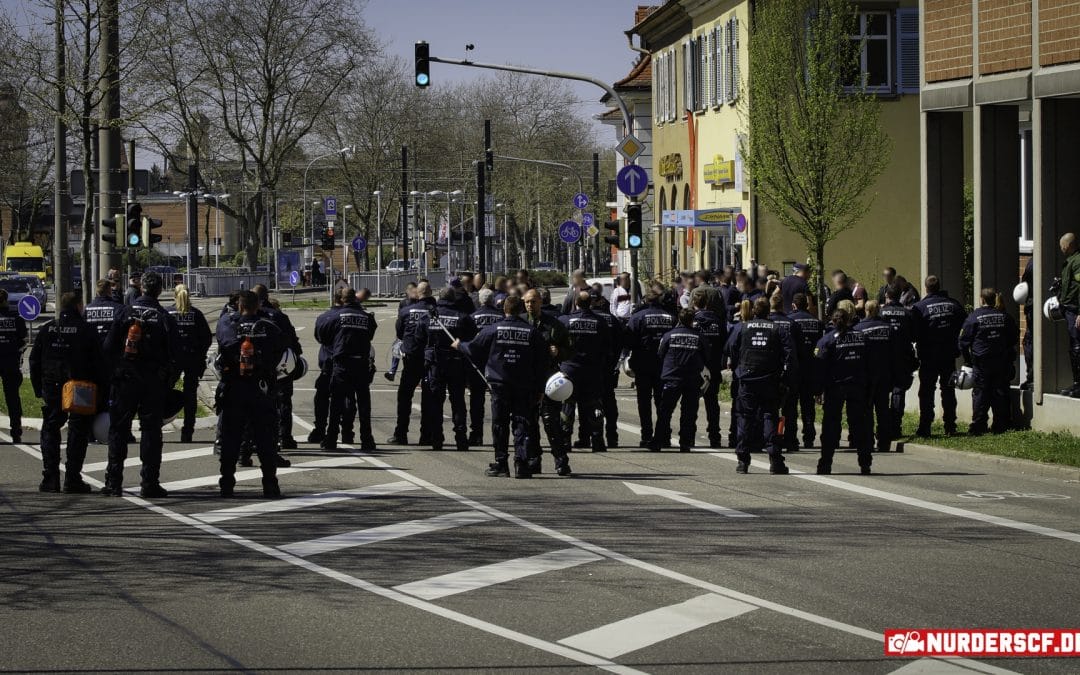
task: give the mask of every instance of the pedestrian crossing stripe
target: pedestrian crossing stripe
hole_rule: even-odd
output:
[[[412,536],[460,527],[466,525],[495,520],[493,516],[478,511],[471,510],[445,514],[427,519],[406,521],[299,542],[279,547],[283,551],[302,558],[315,555]]]
[[[419,487],[405,481],[360,488],[333,491],[292,498],[254,503],[197,514],[193,517],[205,523],[217,523],[255,515],[285,512],[313,506],[320,506],[338,502],[360,498],[387,496],[407,491],[419,490]]]

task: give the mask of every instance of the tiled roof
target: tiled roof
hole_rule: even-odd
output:
[[[621,80],[617,81],[614,85],[616,89],[646,89],[650,88],[652,84],[651,55],[645,54],[637,61],[629,74]]]

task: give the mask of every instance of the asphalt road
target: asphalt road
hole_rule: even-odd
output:
[[[568,671],[864,673],[1077,672],[1075,659],[906,660],[883,657],[882,631],[889,628],[964,627],[1076,627],[1080,579],[1080,485],[1066,477],[1032,477],[975,456],[964,466],[931,451],[875,456],[874,476],[859,476],[854,454],[839,454],[831,478],[812,475],[818,454],[812,450],[789,456],[792,476],[770,476],[763,461],[739,477],[731,451],[650,454],[639,448],[632,390],[623,379],[620,448],[604,454],[573,453],[573,479],[547,473],[529,481],[485,478],[490,445],[465,453],[382,446],[372,455],[345,448],[333,455],[304,443],[281,476],[285,502],[262,501],[256,468],[228,501],[217,497],[212,427],[200,428],[190,445],[167,433],[162,478],[173,495],[160,501],[40,494],[36,431],[25,432],[23,446],[4,445],[0,495],[0,669],[19,672],[106,671]],[[396,387],[378,375],[373,386],[373,421],[378,442],[393,430]],[[311,415],[313,372],[295,390],[296,436],[303,441]],[[376,308],[380,371],[392,337],[392,308]],[[292,311],[291,316],[312,359],[314,312]],[[106,448],[90,446],[88,480],[102,480]],[[125,476],[128,487],[137,489],[137,449]]]

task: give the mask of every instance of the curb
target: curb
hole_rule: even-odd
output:
[[[976,452],[950,449],[916,443],[902,442],[905,454],[920,455],[933,455],[936,460],[955,465],[970,467],[973,463],[1011,470],[1018,474],[1056,480],[1064,480],[1080,482],[1080,467],[1072,467],[1058,464],[1042,463],[1032,460],[994,455]]]

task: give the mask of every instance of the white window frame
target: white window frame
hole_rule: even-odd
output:
[[[895,23],[893,12],[886,10],[861,10],[857,12],[858,34],[851,36],[852,41],[860,41],[860,76],[862,80],[864,90],[869,93],[890,94],[894,92],[896,85],[896,70],[894,62],[895,47],[894,40]],[[871,86],[866,85],[868,76],[867,61],[868,59],[866,45],[863,40],[867,42],[874,41],[886,41],[886,52],[887,76],[885,85]],[[886,21],[886,30],[884,35],[876,35],[872,36],[867,34],[867,18],[872,15],[883,16]]]

